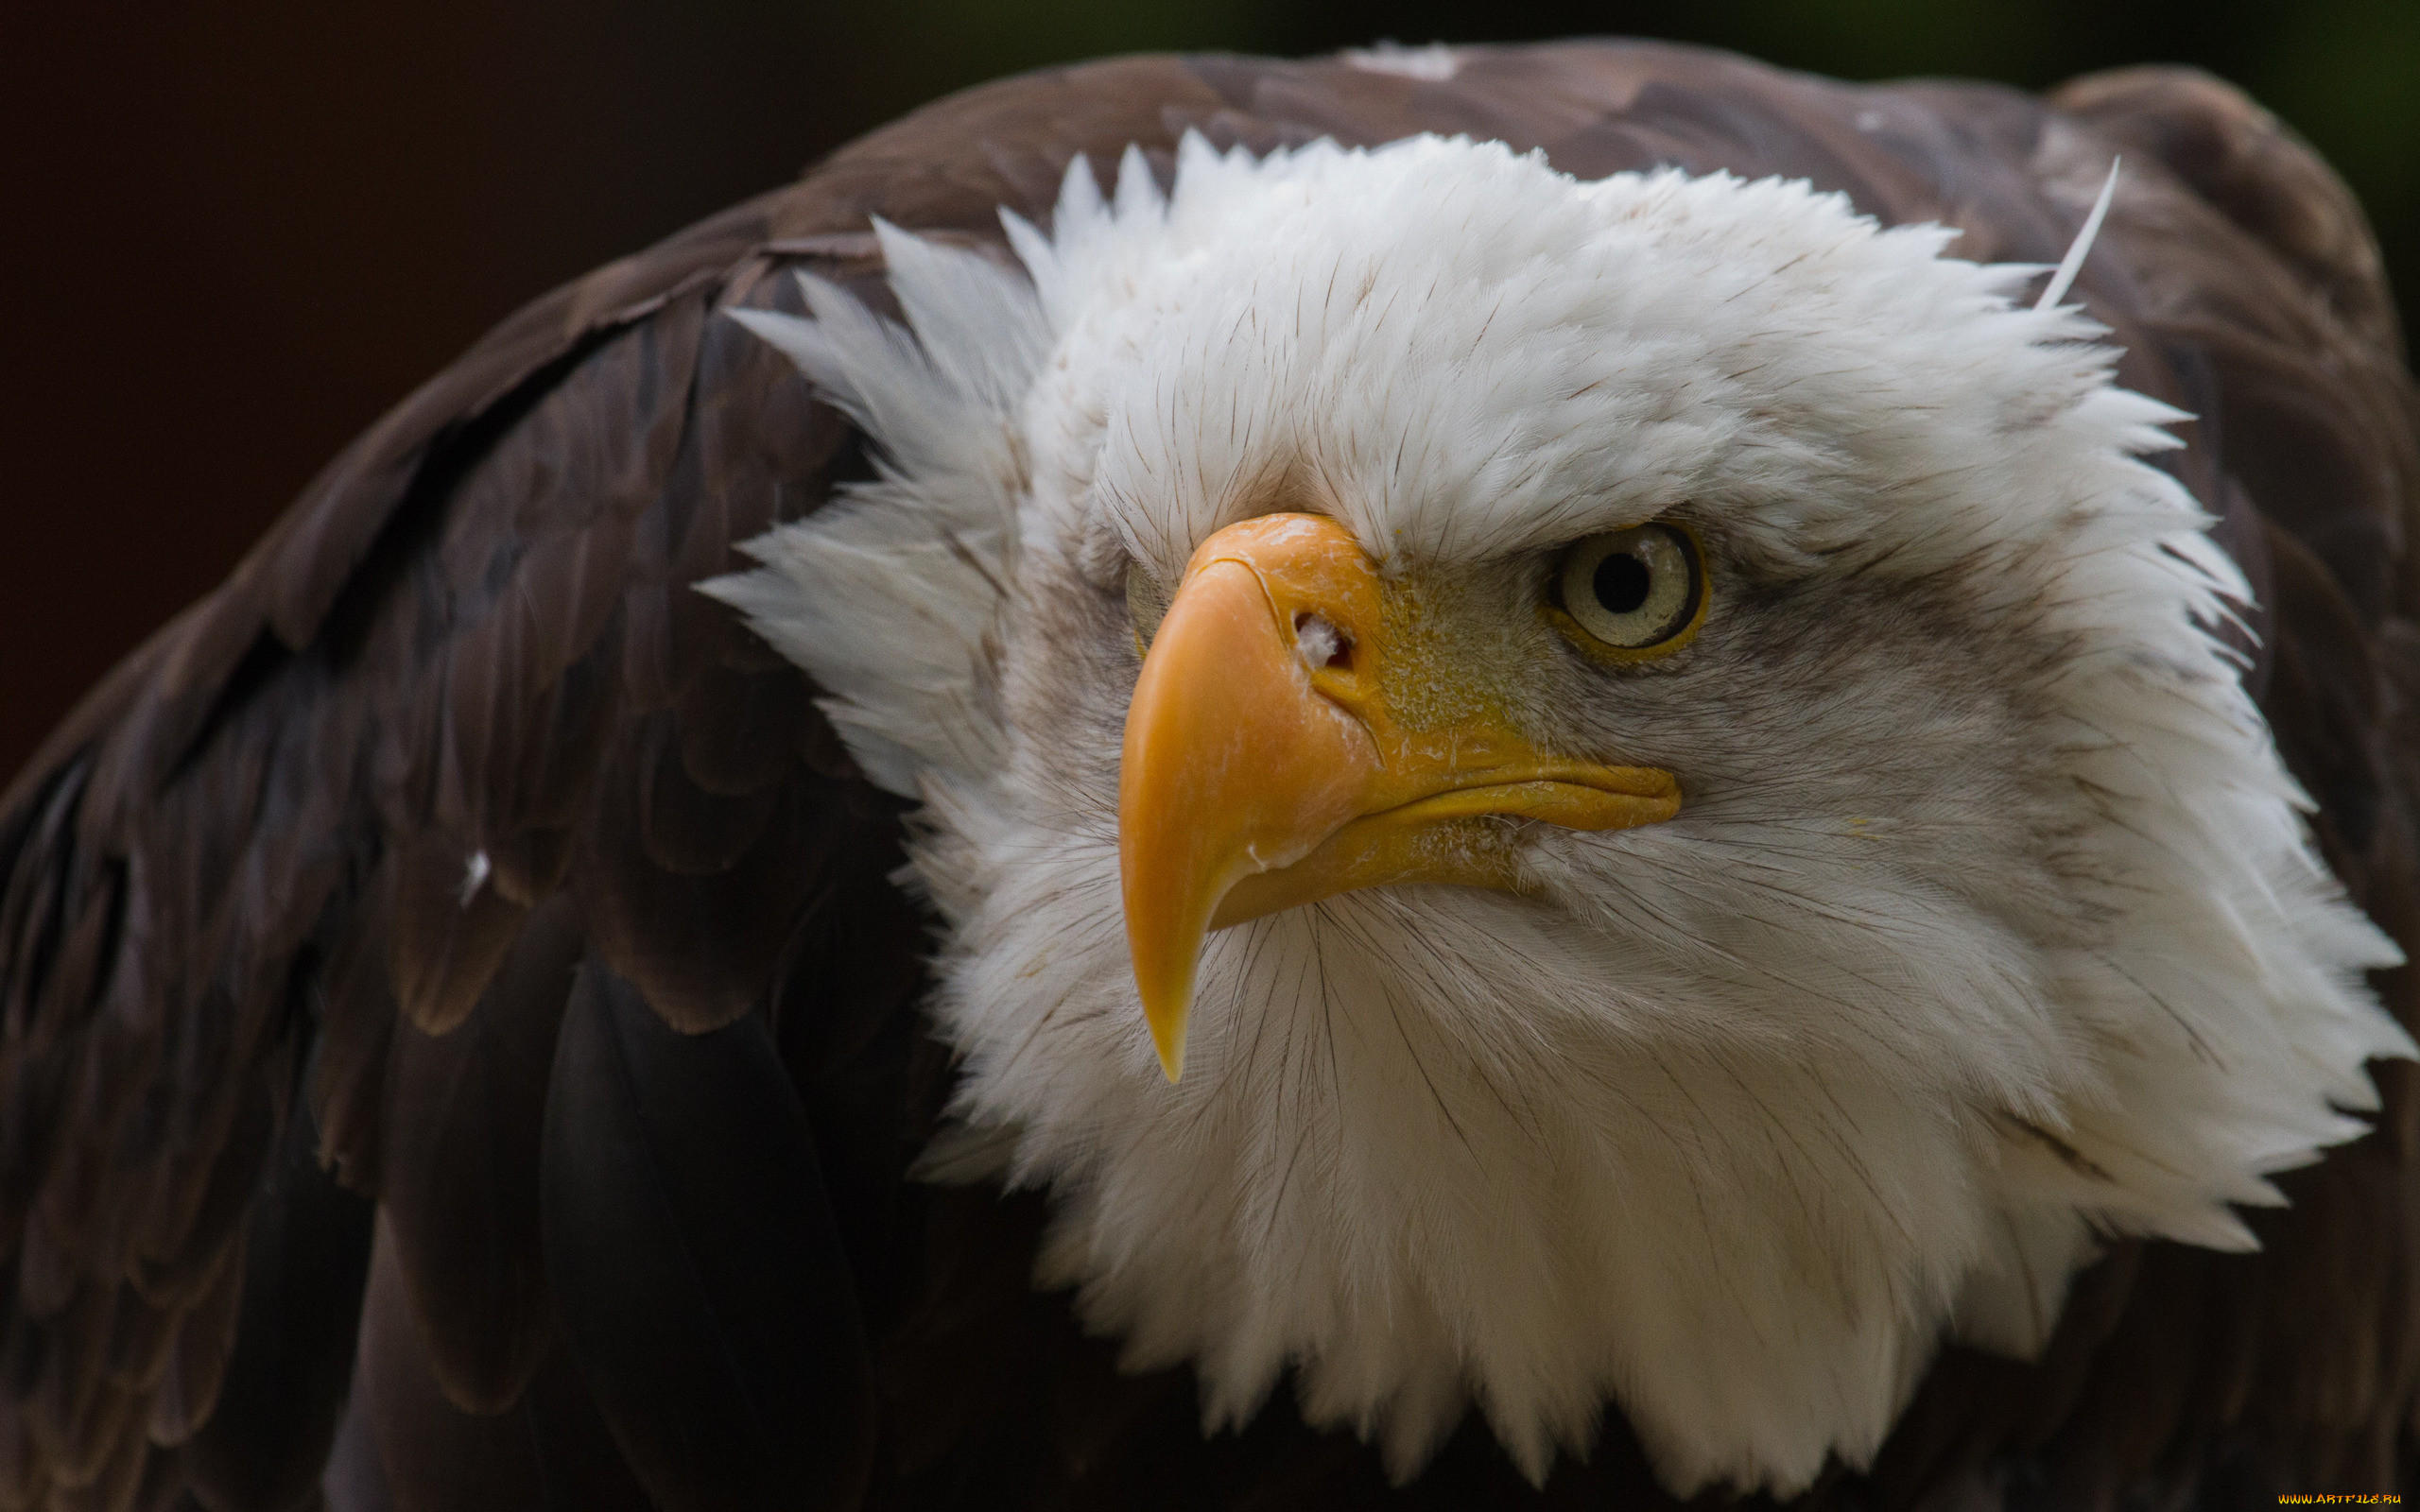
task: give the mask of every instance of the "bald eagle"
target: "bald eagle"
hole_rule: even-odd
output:
[[[2240,94],[2178,70],[2092,76],[2041,99],[1984,85],[1845,86],[1671,45],[1583,44],[1099,62],[971,91],[858,142],[781,189],[555,293],[504,325],[344,453],[233,575],[99,686],[0,799],[0,1508],[1648,1506],[1746,1497],[1820,1508],[2244,1505],[2275,1493],[2408,1489],[2420,1390],[2420,1131],[2404,948],[2420,938],[2420,588],[2403,548],[2420,478],[2420,415],[2369,232],[2326,167]]]

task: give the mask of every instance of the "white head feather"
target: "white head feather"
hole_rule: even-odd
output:
[[[1830,1456],[1866,1463],[1944,1336],[2031,1353],[2103,1232],[2249,1247],[2232,1205],[2278,1201],[2267,1177],[2363,1130],[2368,1057],[2413,1053],[2360,978],[2398,956],[2322,870],[2265,726],[2209,633],[2246,591],[2181,487],[2142,461],[2175,413],[2110,383],[2112,356],[2081,315],[2015,302],[2031,270],[1949,260],[1940,228],[1882,229],[1801,184],[1663,173],[1582,183],[1494,145],[1419,138],[1363,153],[1322,145],[1258,160],[1186,141],[1167,199],[1131,152],[1110,204],[1077,163],[1047,234],[1009,220],[1027,274],[881,229],[911,337],[810,281],[813,322],[745,314],[880,444],[882,480],[752,546],[766,567],[713,585],[835,696],[828,706],[870,775],[927,803],[914,867],[946,920],[938,1028],[966,1057],[954,1112],[1014,1182],[1049,1187],[1056,1212],[1040,1272],[1140,1367],[1194,1362],[1210,1428],[1249,1418],[1288,1367],[1309,1420],[1356,1426],[1410,1475],[1473,1401],[1533,1478],[1618,1401],[1671,1486],[1804,1487]],[[1216,934],[1203,955],[1185,1080],[1163,1081],[1138,1005],[1120,921],[1115,823],[1118,738],[1137,662],[1120,585],[1130,563],[1169,584],[1199,541],[1268,504],[1274,478],[1303,479],[1386,569],[1515,581],[1560,542],[1660,515],[1688,521],[1714,560],[1715,607],[1688,652],[1629,677],[1550,657],[1512,679],[1560,749],[1676,771],[1687,799],[1675,821],[1603,834],[1544,830],[1526,851],[1535,897],[1437,887],[1358,891]]]

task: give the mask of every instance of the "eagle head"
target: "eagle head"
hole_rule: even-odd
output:
[[[744,314],[875,442],[879,477],[752,547],[763,567],[713,584],[827,691],[829,713],[870,777],[922,802],[912,869],[942,920],[936,1031],[963,1056],[950,1131],[925,1157],[929,1176],[1048,1188],[1055,1212],[1038,1269],[1137,1368],[1193,1364],[1208,1429],[1243,1422],[1289,1370],[1305,1418],[1360,1431],[1408,1477],[1474,1403],[1533,1479],[1618,1404],[1672,1487],[1803,1488],[1831,1457],[1864,1464],[1945,1337],[2022,1356],[2042,1346],[2072,1275],[2111,1233],[2248,1248],[2234,1205],[2279,1201],[2267,1177],[2363,1130],[2368,1057],[2411,1053],[2360,974],[2397,957],[2316,862],[2272,739],[2220,634],[2247,590],[2180,484],[2146,462],[2177,413],[2112,384],[2113,354],[2081,313],[2020,301],[2037,269],[1958,261],[1941,227],[1881,228],[1806,184],[1657,172],[1581,182],[1495,145],[1422,137],[1362,152],[1323,144],[1259,158],[1187,140],[1166,192],[1132,152],[1107,202],[1078,162],[1046,232],[1007,217],[1015,265],[879,228],[905,328],[809,279],[810,318]]]

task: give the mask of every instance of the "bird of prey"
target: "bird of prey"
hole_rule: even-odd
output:
[[[95,688],[0,802],[0,1509],[1648,1507],[1739,1500],[1832,1509],[2230,1506],[2411,1488],[2420,1368],[2420,1124],[2406,953],[2420,937],[2415,397],[2372,237],[2343,187],[2294,136],[2226,85],[2175,69],[2093,75],[2041,98],[1981,84],[1842,85],[1676,45],[1597,43],[1095,62],[958,94],[837,152],[799,180],[551,294],[498,329],[343,453],[232,575]]]

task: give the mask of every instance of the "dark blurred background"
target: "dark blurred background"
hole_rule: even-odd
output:
[[[1628,33],[1705,42],[1842,77],[1971,75],[2038,88],[2088,70],[2149,60],[2194,62],[2238,82],[2306,133],[2367,203],[2407,299],[2420,278],[2420,0],[2204,0],[2192,6],[2086,0],[1741,0],[1686,5],[1605,0],[1584,5],[1489,0],[545,0],[487,5],[453,0],[187,0],[176,6],[20,7],[0,27],[0,782],[83,689],[175,610],[212,586],[323,462],[355,432],[511,309],[555,284],[790,176],[836,145],[945,91],[1047,62],[1148,48],[1306,54],[1389,37],[1409,43]]]

